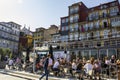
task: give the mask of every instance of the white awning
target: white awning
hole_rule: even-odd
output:
[[[47,54],[47,52],[37,52],[37,54]]]
[[[35,47],[35,50],[49,50],[49,48],[45,46],[41,47]]]

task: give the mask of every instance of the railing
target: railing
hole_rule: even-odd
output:
[[[97,20],[101,18],[107,18],[115,16],[119,16],[120,14],[120,12],[113,12],[109,14],[105,13],[101,14],[103,15],[92,16],[87,19],[90,21]]]
[[[109,37],[112,35],[107,35],[107,38],[106,38],[103,36],[99,36],[99,39],[97,35],[97,37],[92,37],[88,39],[89,38],[84,38],[84,40],[76,41],[78,42],[74,41],[74,40],[68,43],[68,47],[70,44],[71,48],[85,48],[85,47],[90,48],[94,48],[95,46],[102,47],[116,47],[120,46],[120,37],[117,36],[118,35],[120,35],[120,32],[116,33],[118,34],[114,34],[116,35],[115,37]],[[97,40],[97,38],[98,38],[98,39]],[[72,46],[73,46],[74,47],[72,47]]]
[[[72,10],[74,11],[70,11],[70,15],[77,14],[78,12],[78,10]]]

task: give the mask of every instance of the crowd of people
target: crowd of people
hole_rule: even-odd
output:
[[[39,71],[45,72],[40,78],[40,80],[46,75],[46,80],[48,80],[48,76],[50,72],[53,72],[55,76],[66,76],[66,74],[70,74],[70,76],[75,77],[76,77],[76,74],[78,79],[83,80],[84,78],[88,78],[92,80],[93,80],[93,77],[96,80],[98,80],[95,78],[99,78],[99,80],[101,80],[101,74],[105,74],[106,76],[107,77],[114,76],[116,75],[118,70],[120,70],[120,59],[117,59],[115,55],[113,55],[109,58],[105,56],[104,58],[100,59],[96,59],[93,57],[91,57],[88,61],[85,57],[81,58],[77,57],[76,59],[71,59],[70,61],[66,61],[66,59],[64,58],[59,58],[52,60],[54,59],[52,59],[50,54],[46,54],[48,55],[42,57],[42,58],[37,60],[36,65],[36,72]],[[18,57],[14,59],[7,59],[8,68],[10,69],[23,70],[24,70],[23,63],[24,63],[23,60]]]
[[[23,65],[24,61],[18,57],[16,58],[7,58],[6,61],[8,68],[10,69],[23,70]]]
[[[72,60],[68,62],[63,58],[58,58],[53,61],[52,58],[51,60],[49,56],[48,63],[49,68],[47,68],[45,69],[45,64],[44,66],[46,59],[46,57],[42,57],[38,63],[37,66],[39,66],[37,70],[44,70],[46,71],[48,69],[50,70],[46,72],[47,73],[43,75],[47,75],[48,78],[49,71],[52,71],[56,77],[57,76],[64,75],[64,76],[68,73],[70,73],[71,76],[75,76],[76,74],[78,75],[77,78],[79,78],[81,80],[85,79],[83,78],[88,78],[92,80],[93,80],[93,77],[96,80],[98,80],[95,78],[99,78],[99,80],[101,80],[101,74],[103,73],[107,75],[105,76],[113,76],[117,74],[117,70],[119,69],[120,65],[120,59],[116,59],[116,58],[113,54],[110,59],[107,57],[102,58],[104,59],[94,59],[94,57],[92,57],[88,60],[85,60],[87,59],[83,57],[81,60],[80,58],[72,59]],[[64,70],[67,69],[67,71]],[[39,79],[41,80],[41,78]]]

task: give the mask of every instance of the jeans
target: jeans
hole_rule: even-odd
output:
[[[45,69],[45,73],[38,79],[41,80],[46,74],[46,80],[48,80],[49,70],[47,69]]]

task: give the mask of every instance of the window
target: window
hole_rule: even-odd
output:
[[[77,5],[75,8],[76,13],[79,9],[79,7]]]
[[[88,34],[82,33],[84,34],[80,34],[80,36],[79,40],[83,40],[86,39],[87,35]]]
[[[93,58],[97,59],[98,51],[99,50],[91,50],[91,57],[95,57]]]
[[[84,27],[85,27],[85,31],[89,30],[88,29],[88,24],[85,24]]]
[[[78,24],[77,23],[73,26],[75,27],[75,31],[78,31]]]
[[[110,6],[115,6],[115,3],[111,3]]]
[[[108,23],[106,22],[109,22],[105,19],[103,20],[102,21],[102,28],[104,28],[108,27]]]
[[[66,26],[66,31],[68,31],[68,26]]]
[[[108,36],[109,30],[104,30],[104,39],[108,38]]]
[[[107,50],[103,49],[102,48],[99,52],[99,56],[101,60],[102,59],[106,56],[107,56]]]
[[[65,19],[62,19],[62,23],[65,23]]]
[[[114,16],[118,14],[119,10],[119,8],[117,7],[113,7],[115,8],[111,8],[110,11],[110,16]]]
[[[73,8],[70,8],[70,14],[74,13],[73,12]]]
[[[99,28],[99,21],[97,21],[96,24],[96,28]]]
[[[117,32],[116,29],[112,29],[112,37],[116,37]]]
[[[93,28],[93,23],[90,23],[90,30],[94,29]]]
[[[100,32],[98,31],[96,31],[96,33],[95,37],[98,39],[100,39]]]
[[[115,17],[117,18],[112,18],[111,21],[112,27],[120,26],[120,17]]]
[[[62,27],[62,31],[64,31],[64,27]]]
[[[73,40],[73,34],[70,34],[70,40]]]
[[[115,55],[116,57],[117,51],[116,53],[116,49],[108,49],[108,54],[109,52],[108,56],[110,59],[112,55]]]
[[[71,24],[70,26],[70,30],[71,32],[75,30],[73,28]]]
[[[107,5],[102,6],[105,8],[107,8]]]
[[[89,16],[89,20],[93,20],[93,13],[90,13]]]
[[[79,19],[79,15],[75,15],[74,19],[77,20]]]
[[[102,10],[102,17],[107,17],[107,11],[106,10]]]
[[[103,9],[103,5],[99,8]]]
[[[96,12],[95,15],[95,19],[98,19],[99,17],[99,12]]]
[[[65,41],[68,41],[68,35],[65,36]]]
[[[68,22],[68,18],[66,18],[66,22]]]
[[[89,59],[90,58],[89,51],[85,50],[87,51],[83,51],[85,52],[81,55],[85,55],[82,57],[86,57],[84,58]]]
[[[70,21],[72,24],[73,20],[73,16],[70,17]]]
[[[78,33],[76,33],[75,36],[75,40],[78,40]]]
[[[87,39],[90,39],[90,33],[87,33]]]

